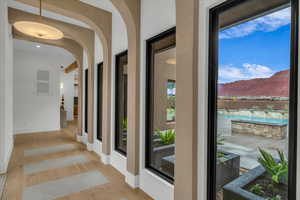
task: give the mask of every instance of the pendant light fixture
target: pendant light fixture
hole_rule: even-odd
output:
[[[61,31],[54,27],[42,23],[43,19],[42,18],[42,0],[40,0],[40,9],[39,7],[40,13],[40,22],[26,21],[18,21],[13,24],[14,27],[19,31],[27,35],[38,38],[50,40],[58,40],[64,37],[64,35]]]

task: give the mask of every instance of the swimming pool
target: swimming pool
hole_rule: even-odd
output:
[[[218,114],[218,118],[221,118],[235,120],[244,120],[256,122],[267,123],[284,124],[288,124],[288,119],[284,119],[270,118],[255,117],[247,116],[228,115],[222,114]]]

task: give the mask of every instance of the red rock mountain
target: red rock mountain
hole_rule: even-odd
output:
[[[221,84],[219,84],[218,90],[219,96],[261,96],[284,97],[288,97],[289,95],[289,70],[284,70],[286,71],[281,71],[276,73],[272,76],[268,78],[260,78],[248,80],[242,80],[229,83]]]

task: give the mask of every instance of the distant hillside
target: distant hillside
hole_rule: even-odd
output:
[[[261,96],[284,97],[288,97],[289,95],[289,70],[285,70],[285,71],[278,72],[269,78],[260,78],[248,80],[244,80],[236,81],[231,83],[219,84],[218,93],[219,96]]]

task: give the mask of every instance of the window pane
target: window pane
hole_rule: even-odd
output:
[[[88,69],[86,69],[85,72],[85,122],[84,129],[85,127],[85,132],[88,133]]]
[[[147,64],[148,68],[147,74],[148,80],[147,86],[148,90],[147,109],[147,135],[146,146],[147,150],[146,163],[146,167],[155,173],[169,181],[172,182],[174,178],[175,150],[175,118],[176,108],[175,104],[176,94],[176,59],[175,36],[175,30],[172,30],[157,37],[152,41],[148,41],[148,53],[150,63]]]
[[[215,101],[212,119],[214,124],[209,134],[214,134],[215,155],[214,168],[216,175],[214,182],[215,192],[214,196],[217,200],[248,199],[265,199],[288,200],[288,178],[289,158],[289,133],[290,115],[289,111],[290,95],[289,89],[290,81],[291,10],[289,2],[274,8],[275,1],[269,1],[260,4],[260,11],[249,6],[255,1],[242,1],[242,3],[236,3],[227,4],[225,8],[214,13],[215,21],[218,25],[216,32],[217,42],[217,48],[213,55],[216,61],[215,71],[211,70],[210,73],[215,73]]]
[[[98,102],[97,103],[97,121],[98,119],[97,128],[97,139],[101,141],[102,141],[102,113],[103,91],[103,63],[99,63],[98,66],[97,72],[98,72],[97,76],[98,84],[97,92],[98,98],[97,97]]]
[[[128,56],[127,51],[116,56],[116,131],[115,146],[116,150],[125,155],[126,155],[127,147],[127,128],[128,124],[127,115],[127,97],[128,79],[127,68]]]

